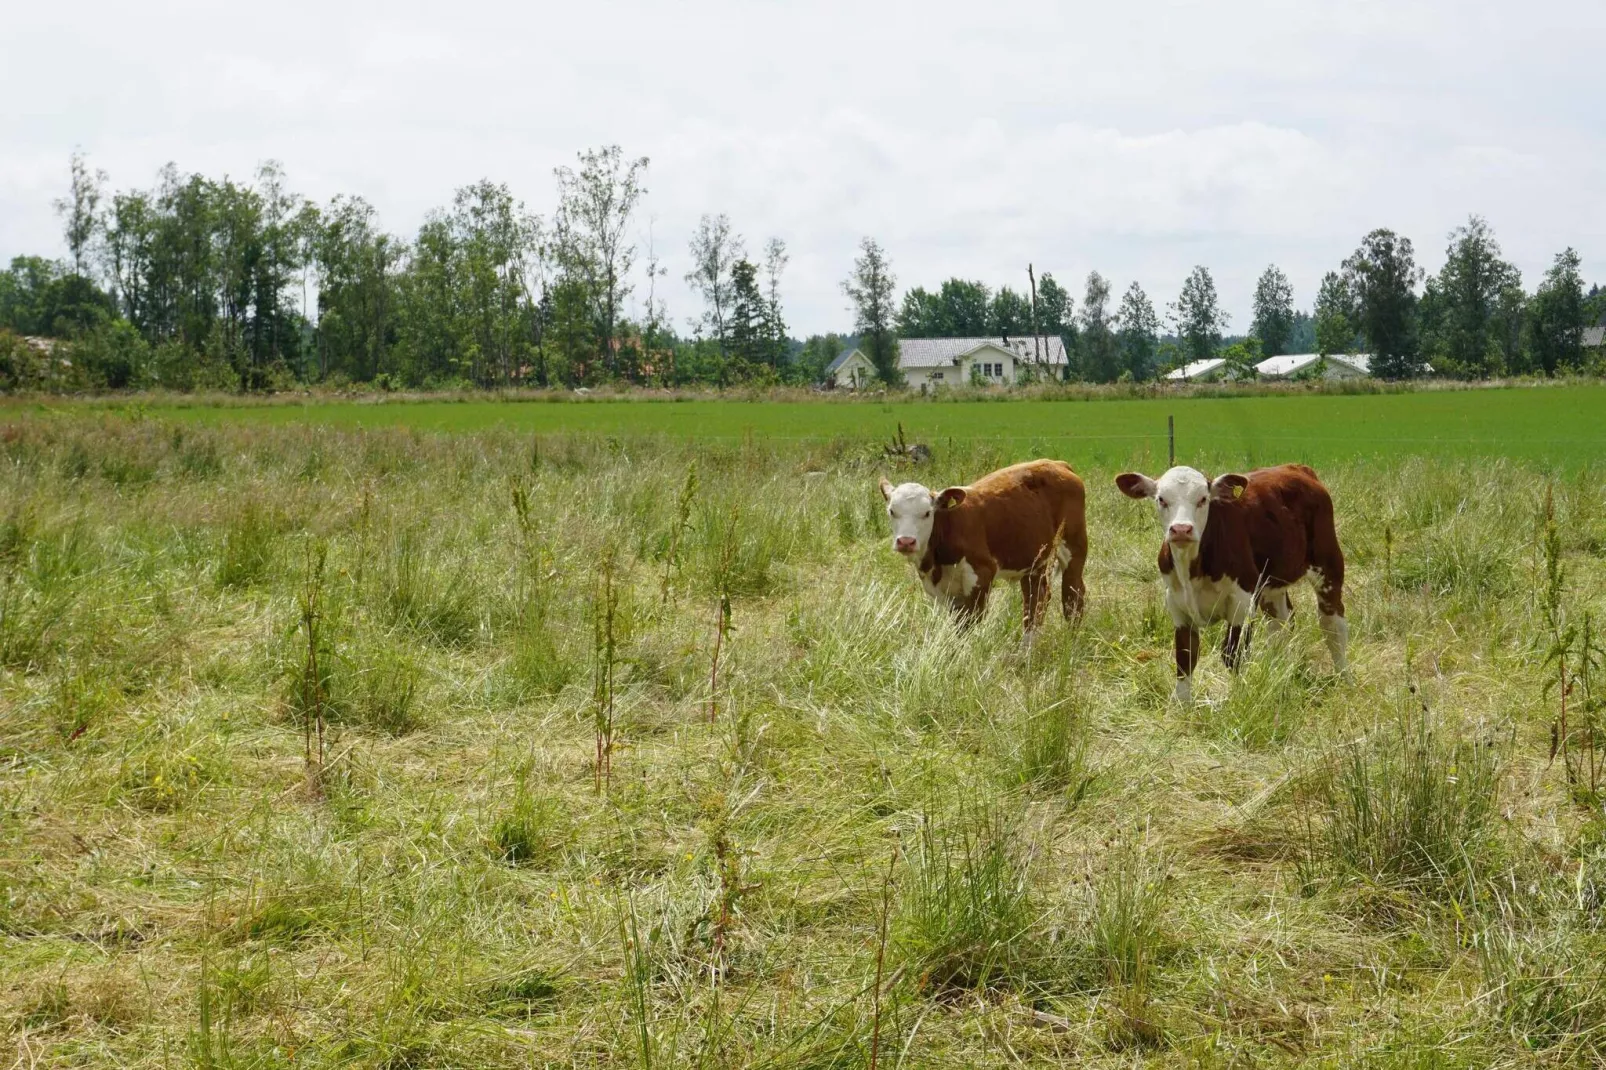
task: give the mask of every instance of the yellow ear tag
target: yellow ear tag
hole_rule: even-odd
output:
[[[1233,485],[1233,497],[1236,499],[1241,498],[1243,493],[1244,487],[1241,485]]]

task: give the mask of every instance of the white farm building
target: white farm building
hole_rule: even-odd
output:
[[[1369,354],[1330,354],[1325,359],[1318,353],[1280,355],[1264,359],[1254,366],[1257,378],[1272,380],[1307,378],[1341,379],[1360,378],[1369,375],[1370,359]],[[1195,362],[1167,373],[1164,377],[1167,381],[1216,382],[1232,376],[1226,361],[1219,357]]]
[[[1255,365],[1258,377],[1265,379],[1318,378],[1331,379],[1345,379],[1366,377],[1369,373],[1370,354],[1330,354],[1325,359],[1318,353],[1276,355]]]
[[[1062,339],[1057,336],[1028,337],[903,339],[899,343],[899,366],[909,387],[923,392],[949,386],[973,384],[1013,386],[1022,380],[1023,374],[1035,371],[1045,378],[1059,379],[1064,377],[1067,359]]]
[[[1166,373],[1163,378],[1169,381],[1218,382],[1226,374],[1227,364],[1225,360],[1220,358],[1211,358],[1190,363]]]
[[[876,376],[874,365],[862,351],[857,348],[846,350],[837,356],[825,370],[825,378],[830,384],[839,389],[861,389],[873,382]]]
[[[1015,385],[1034,369],[1042,378],[1063,379],[1068,362],[1062,339],[1056,336],[1036,337],[901,339],[898,343],[899,367],[909,387],[922,392],[959,385]],[[871,385],[875,379],[874,365],[859,348],[843,351],[826,369],[825,378],[837,389],[859,389]]]

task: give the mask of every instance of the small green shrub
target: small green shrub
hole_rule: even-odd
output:
[[[1003,725],[1006,781],[1018,785],[1032,785],[1046,790],[1067,791],[1078,797],[1091,780],[1087,759],[1087,742],[1079,712],[1069,697],[1038,708],[1026,708],[1018,718]]]
[[[225,528],[220,548],[216,574],[218,584],[225,588],[241,588],[258,584],[270,575],[274,564],[277,533],[273,519],[255,498],[250,498],[230,516]]]
[[[568,841],[571,832],[568,814],[558,801],[549,797],[536,797],[530,793],[522,779],[512,804],[494,823],[491,835],[494,852],[499,860],[513,866],[542,866],[550,863],[559,857]]]
[[[463,646],[473,642],[481,622],[475,600],[476,590],[469,576],[465,575],[460,562],[449,562],[424,550],[416,533],[410,530],[402,533],[396,540],[389,555],[389,570],[386,578],[385,605],[391,622],[417,632],[444,646]]]
[[[1365,743],[1347,745],[1329,760],[1319,787],[1327,818],[1318,840],[1328,862],[1337,872],[1353,874],[1409,890],[1437,894],[1460,887],[1489,849],[1487,828],[1495,812],[1501,764],[1494,746],[1480,739],[1460,740],[1447,736],[1425,709]]]
[[[993,988],[1032,985],[1037,954],[1030,937],[1038,918],[1030,887],[1029,865],[1019,843],[1017,826],[999,810],[985,808],[943,823],[926,818],[920,822],[906,863],[894,927],[895,943],[923,989],[936,992],[959,990],[985,991]]]

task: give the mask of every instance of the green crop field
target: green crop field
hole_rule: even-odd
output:
[[[587,400],[574,402],[504,401],[323,402],[220,407],[151,407],[153,415],[198,422],[313,423],[346,428],[406,427],[434,431],[515,430],[543,434],[571,432],[617,435],[665,435],[709,441],[738,440],[745,436],[816,441],[892,436],[901,422],[911,442],[994,441],[1011,456],[1050,455],[1092,465],[1122,464],[1137,456],[1165,456],[1167,416],[1176,419],[1179,456],[1210,464],[1249,465],[1296,459],[1310,463],[1427,456],[1443,459],[1503,457],[1566,467],[1588,464],[1606,454],[1606,386],[1582,386],[1395,393],[1076,401],[842,401],[792,402]]]
[[[1365,1067],[1377,1070],[1600,1065],[1606,1058],[1606,496],[1594,475],[1606,391],[1582,388],[1158,401],[945,403],[469,402],[187,405],[171,401],[12,403],[0,410],[0,1043],[5,1065],[161,1067]],[[1229,675],[1210,630],[1192,706],[1172,700],[1171,631],[1156,580],[1154,511],[1119,495],[1109,477],[1127,464],[1163,465],[1165,414],[1176,414],[1182,458],[1218,465],[1305,458],[1332,488],[1348,571],[1352,674],[1333,677],[1307,589],[1287,634],[1253,637],[1245,668]],[[961,632],[892,553],[877,475],[953,484],[1034,452],[1068,457],[1089,479],[1088,613],[1075,624],[1053,615],[1029,651],[1019,643],[1019,592],[1001,589],[982,622]],[[899,420],[936,455],[918,468],[881,452]]]

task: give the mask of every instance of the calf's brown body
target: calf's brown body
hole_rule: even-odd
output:
[[[962,488],[950,488],[934,496],[936,504],[929,541],[916,565],[924,586],[934,597],[945,598],[967,622],[983,613],[992,585],[999,579],[1019,578],[1024,602],[1024,626],[1029,632],[1039,624],[1050,600],[1049,582],[1052,566],[1061,565],[1061,608],[1068,619],[1081,613],[1085,598],[1084,571],[1088,547],[1084,484],[1067,463],[1056,460],[1037,460],[1004,467]]]
[[[1181,542],[1174,542],[1171,531],[1159,550],[1158,566],[1166,585],[1166,604],[1176,627],[1175,646],[1179,696],[1189,693],[1183,682],[1190,678],[1198,659],[1199,626],[1224,617],[1229,623],[1222,656],[1234,668],[1246,650],[1244,627],[1251,608],[1258,608],[1276,626],[1293,616],[1288,587],[1304,578],[1315,585],[1320,620],[1337,670],[1344,671],[1347,628],[1343,598],[1344,559],[1337,537],[1331,496],[1314,471],[1305,465],[1289,464],[1209,480],[1191,469],[1174,469],[1158,482],[1130,472],[1116,481],[1128,496],[1156,499],[1163,511],[1175,507],[1174,499],[1200,483],[1207,487],[1208,513],[1196,540],[1187,538],[1194,524],[1179,523]]]

